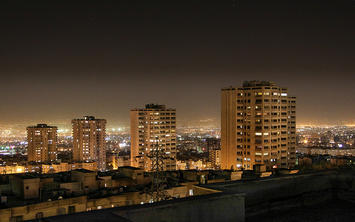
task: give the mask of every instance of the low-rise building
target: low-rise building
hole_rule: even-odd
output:
[[[85,193],[97,190],[99,186],[97,181],[96,178],[97,173],[95,172],[83,169],[79,169],[71,172],[71,180],[76,182],[80,182],[81,184],[81,189],[84,190]]]
[[[18,197],[25,200],[32,199],[36,199],[39,197],[40,183],[40,178],[32,175],[26,174],[23,174],[19,175],[11,175],[9,180],[11,188],[11,191]]]

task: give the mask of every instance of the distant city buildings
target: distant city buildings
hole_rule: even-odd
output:
[[[297,129],[297,137],[298,147],[313,148],[319,148],[323,149],[327,148],[336,149],[354,148],[355,142],[355,127],[339,126],[326,127],[312,126],[304,126]]]
[[[27,148],[28,156],[28,161],[31,162],[45,163],[49,162],[53,162],[57,160],[57,126],[49,126],[45,124],[37,124],[39,125],[27,127],[27,134],[28,150]]]
[[[81,119],[72,119],[72,137],[67,133],[71,130],[57,130],[57,126],[50,126],[43,124],[27,127],[27,143],[24,135],[17,137],[10,136],[14,129],[4,131],[6,137],[2,137],[0,141],[0,164],[2,174],[29,172],[51,173],[83,168],[103,171],[130,165],[150,172],[152,166],[151,161],[152,157],[151,151],[157,147],[164,153],[164,170],[187,169],[209,170],[214,169],[241,169],[252,170],[256,164],[261,169],[269,170],[275,168],[294,168],[296,164],[296,139],[299,153],[310,155],[352,156],[355,142],[354,127],[344,126],[321,127],[317,126],[304,126],[299,128],[296,138],[296,98],[288,95],[287,88],[278,87],[274,82],[260,81],[247,81],[240,87],[230,87],[222,89],[221,129],[215,128],[193,127],[182,127],[178,129],[180,135],[176,136],[176,110],[164,107],[166,105],[149,104],[142,108],[134,109],[130,111],[131,125],[131,133],[123,132],[121,128],[111,128],[111,132],[106,136],[106,120],[88,116]],[[60,133],[64,131],[65,135]]]
[[[160,150],[165,153],[164,164],[164,170],[176,170],[176,109],[166,108],[165,105],[147,104],[144,108],[130,110],[131,132],[131,166],[141,168],[147,171],[150,171],[152,167],[151,165],[150,152],[158,146]]]
[[[86,116],[82,119],[72,119],[73,137],[73,157],[74,161],[81,162],[89,162],[96,161],[98,166],[98,170],[103,171],[106,169],[106,145],[105,141],[106,131],[106,119],[97,119],[92,116]]]
[[[258,81],[245,81],[242,87],[230,87],[222,89],[221,108],[221,165],[222,169],[244,169],[251,170],[256,164],[265,165],[267,169],[278,168],[293,168],[295,164],[296,128],[296,98],[289,96],[286,88],[279,87],[274,82]]]

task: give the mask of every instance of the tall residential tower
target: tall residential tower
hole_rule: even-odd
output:
[[[230,87],[222,89],[221,116],[221,169],[244,169],[251,170],[255,164],[265,165],[267,169],[276,168],[293,168],[295,164],[296,124],[296,98],[288,96],[287,88],[278,87],[275,83],[266,81],[246,81],[240,88]]]
[[[151,161],[149,155],[151,150],[158,146],[165,153],[164,164],[164,170],[176,170],[176,109],[167,109],[165,105],[147,104],[143,109],[134,109],[130,111],[131,131],[131,166],[138,167],[148,171],[152,170]]]
[[[81,162],[97,162],[98,170],[103,171],[106,169],[106,145],[105,141],[106,133],[106,119],[96,119],[92,116],[86,116],[82,119],[72,119],[73,137],[73,157],[74,161]]]
[[[53,162],[57,160],[57,127],[53,126],[49,126],[45,124],[39,124],[36,126],[31,126],[27,127],[27,131],[28,151],[27,149],[28,157],[28,162],[40,162],[44,163]]]

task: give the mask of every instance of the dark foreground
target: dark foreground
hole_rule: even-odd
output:
[[[339,200],[337,201],[330,201],[322,204],[311,206],[296,208],[285,211],[273,212],[268,213],[249,218],[245,218],[247,222],[265,221],[270,222],[288,222],[305,221],[309,222],[320,221],[332,221],[336,222],[355,221],[355,203],[344,201]]]

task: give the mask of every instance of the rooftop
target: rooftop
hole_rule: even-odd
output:
[[[29,126],[26,128],[58,128],[55,126],[50,126],[46,124],[42,123],[40,124],[35,125],[37,126]]]
[[[275,86],[277,85],[273,82],[269,81],[251,80],[253,81],[244,81],[243,83],[243,87],[248,87],[263,86]]]
[[[70,172],[76,172],[89,173],[94,173],[94,171],[92,171],[84,169],[76,169]]]
[[[146,104],[145,107],[147,109],[166,109],[166,106],[164,105],[155,104],[151,103],[153,104]]]
[[[98,119],[93,116],[83,116],[83,118],[79,119],[73,119],[76,120],[84,120],[88,121],[97,120],[106,120],[104,119]]]
[[[126,169],[139,170],[143,170],[140,168],[129,166],[123,166],[118,168],[119,169]]]

